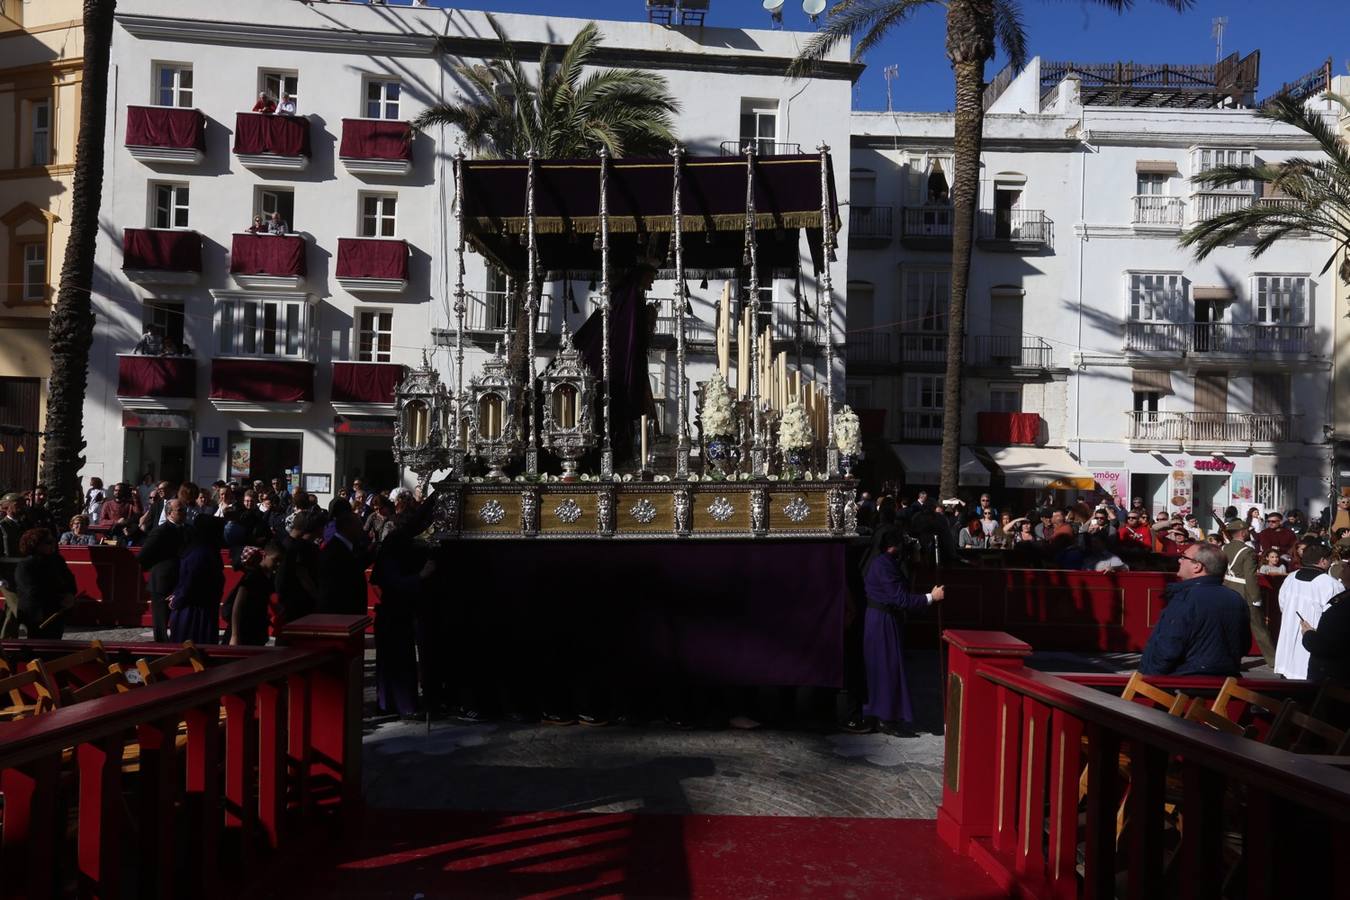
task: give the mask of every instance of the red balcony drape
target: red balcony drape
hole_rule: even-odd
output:
[[[123,268],[188,272],[200,272],[202,268],[202,241],[198,232],[185,230],[139,229],[130,228],[124,229],[123,244]]]
[[[338,244],[338,257],[336,273],[338,278],[372,278],[394,280],[406,280],[408,273],[408,250],[406,242],[399,240],[390,240],[351,238],[340,238]]]
[[[310,401],[314,400],[314,363],[302,360],[255,359],[214,359],[212,363],[210,397],[214,400],[284,403]]]
[[[242,112],[237,114],[234,147],[235,154],[275,154],[281,156],[310,156],[310,123],[306,117]]]
[[[334,362],[333,370],[332,401],[336,403],[393,403],[395,390],[404,373],[405,368],[402,364],[382,363]]]
[[[257,235],[244,233],[234,235],[232,240],[230,272],[235,274],[289,276],[303,276],[307,274],[306,249],[306,239],[297,235]]]
[[[205,117],[198,109],[182,108],[130,106],[127,111],[125,146],[159,147],[205,151]]]
[[[359,119],[344,119],[342,139],[339,154],[340,158],[382,160],[410,160],[412,156],[411,140],[412,136],[410,123],[403,121]]]
[[[172,398],[190,399],[195,397],[195,360],[189,357],[118,356],[118,381],[117,396],[123,397]]]
[[[1039,441],[1040,427],[1040,415],[1033,413],[979,412],[977,418],[979,438],[980,443],[998,446],[1018,444],[1035,444]]]

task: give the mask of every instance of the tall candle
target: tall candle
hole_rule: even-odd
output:
[[[642,471],[646,471],[648,459],[648,416],[644,413],[641,417],[640,430],[641,428],[640,447],[640,465]]]

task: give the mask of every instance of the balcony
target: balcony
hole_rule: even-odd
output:
[[[465,291],[465,320],[464,329],[467,334],[495,339],[502,336],[514,326],[512,305],[506,291]],[[540,309],[536,322],[536,334],[547,333],[551,319],[552,297],[542,295]],[[444,333],[453,342],[454,319]]]
[[[1140,353],[1180,355],[1188,348],[1188,325],[1176,323],[1127,321],[1125,329],[1125,349],[1130,352]]]
[[[942,430],[943,410],[923,410],[919,411],[901,411],[900,416],[900,428],[899,441],[939,441],[942,437]]]
[[[198,165],[205,157],[205,117],[199,110],[174,107],[146,106],[128,106],[125,145],[132,158],[145,163]]]
[[[657,305],[657,317],[654,334],[657,339],[653,345],[674,346],[678,328],[674,300],[670,298],[652,299]],[[685,335],[686,341],[694,341],[709,343],[714,340],[715,334],[713,326],[687,313],[684,318]],[[660,340],[664,336],[667,340]]]
[[[899,364],[944,365],[947,357],[947,333],[903,333],[899,335]]]
[[[755,139],[751,138],[734,141],[723,141],[720,145],[720,156],[743,156],[745,152],[745,147],[751,144],[755,144],[757,155],[761,157],[770,156],[803,155],[803,151],[799,143],[791,143],[775,142],[764,139]]]
[[[849,229],[849,246],[879,248],[889,244],[893,235],[893,211],[891,207],[860,206],[852,206],[850,210]]]
[[[348,291],[387,293],[401,293],[406,289],[408,282],[409,249],[406,241],[398,239],[358,238],[339,238],[335,279]]]
[[[895,364],[892,354],[893,336],[889,331],[876,330],[851,332],[847,333],[845,337],[844,355],[848,367],[853,370],[864,369],[870,367],[884,367]]]
[[[226,412],[270,412],[291,413],[307,411],[314,399],[315,364],[306,360],[266,358],[214,358],[212,362],[209,398],[216,409]]]
[[[807,344],[823,343],[823,325],[815,321],[808,311],[801,309],[796,301],[773,302],[771,314],[772,338],[775,342],[795,343],[799,340]]]
[[[1127,413],[1127,440],[1135,449],[1164,449],[1199,453],[1224,451],[1249,450],[1254,446],[1267,446],[1297,440],[1295,416],[1284,414],[1265,414],[1222,412],[1162,412],[1132,411]]]
[[[1199,323],[1162,323],[1128,322],[1126,329],[1126,350],[1130,352],[1158,354],[1188,354],[1215,362],[1221,356],[1248,358],[1259,356],[1293,357],[1310,355],[1314,350],[1314,334],[1311,326],[1250,323],[1205,322]]]
[[[237,116],[233,151],[242,165],[252,169],[302,171],[307,168],[311,156],[310,125],[307,117],[241,112]]]
[[[951,205],[927,205],[916,207],[902,207],[901,244],[909,249],[926,250],[941,250],[950,249],[953,230],[953,211]]]
[[[189,356],[148,356],[119,353],[117,397],[124,407],[142,409],[183,409],[192,407],[196,394],[196,374],[195,359]]]
[[[297,289],[303,285],[307,274],[307,240],[299,235],[267,235],[239,233],[233,235],[230,258],[230,274],[241,287],[264,290],[277,289]]]
[[[1191,219],[1193,223],[1208,219],[1216,215],[1248,208],[1254,204],[1255,198],[1253,194],[1246,192],[1202,192],[1191,195]]]
[[[1134,195],[1132,202],[1132,225],[1137,230],[1164,231],[1179,231],[1185,222],[1185,202],[1183,198],[1160,195]]]
[[[970,335],[967,339],[965,362],[973,366],[1004,368],[1048,369],[1052,367],[1054,354],[1052,345],[1043,338],[1024,335]]]
[[[332,404],[336,413],[340,415],[387,415],[393,412],[395,389],[406,371],[403,364],[350,361],[333,362],[332,377]]]
[[[202,269],[202,239],[198,232],[189,230],[124,228],[123,243],[123,272],[128,279],[140,284],[192,285],[198,282]]]
[[[343,119],[343,130],[339,153],[339,158],[348,171],[354,174],[385,176],[406,176],[412,171],[412,130],[409,122],[378,119]]]
[[[979,210],[977,226],[977,239],[981,246],[991,251],[1028,253],[1050,248],[1053,244],[1053,222],[1040,210],[1017,209],[997,210]]]
[[[1041,445],[1042,420],[1039,414],[1020,412],[992,412],[982,411],[977,413],[977,431],[980,443],[984,445],[1000,446],[1023,445]]]

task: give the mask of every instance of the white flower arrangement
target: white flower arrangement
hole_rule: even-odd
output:
[[[733,406],[727,383],[719,372],[715,372],[705,387],[701,415],[704,434],[711,438],[719,437],[730,438],[736,434]]]
[[[814,435],[804,406],[798,400],[789,404],[782,417],[779,427],[778,446],[783,452],[810,449],[814,442]]]
[[[861,451],[860,421],[856,413],[849,406],[844,405],[835,413],[833,425],[837,450],[846,456],[855,457],[859,455]]]

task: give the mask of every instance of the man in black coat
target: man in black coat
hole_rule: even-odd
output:
[[[363,615],[367,613],[367,584],[365,575],[366,563],[362,546],[362,524],[360,518],[350,512],[338,515],[335,534],[324,546],[320,555],[318,612],[329,614]]]
[[[1194,544],[1187,547],[1179,560],[1179,581],[1169,584],[1165,592],[1165,606],[1146,644],[1139,666],[1140,673],[1146,675],[1187,675],[1236,676],[1240,674],[1241,662],[1252,641],[1246,602],[1237,592],[1222,585],[1228,562],[1219,547],[1207,544]]]
[[[151,606],[154,641],[163,643],[168,641],[168,598],[176,588],[179,570],[180,556],[184,541],[185,510],[181,501],[175,498],[166,502],[165,522],[151,530],[138,556],[138,562],[141,568],[149,573],[148,587],[151,598]]]

